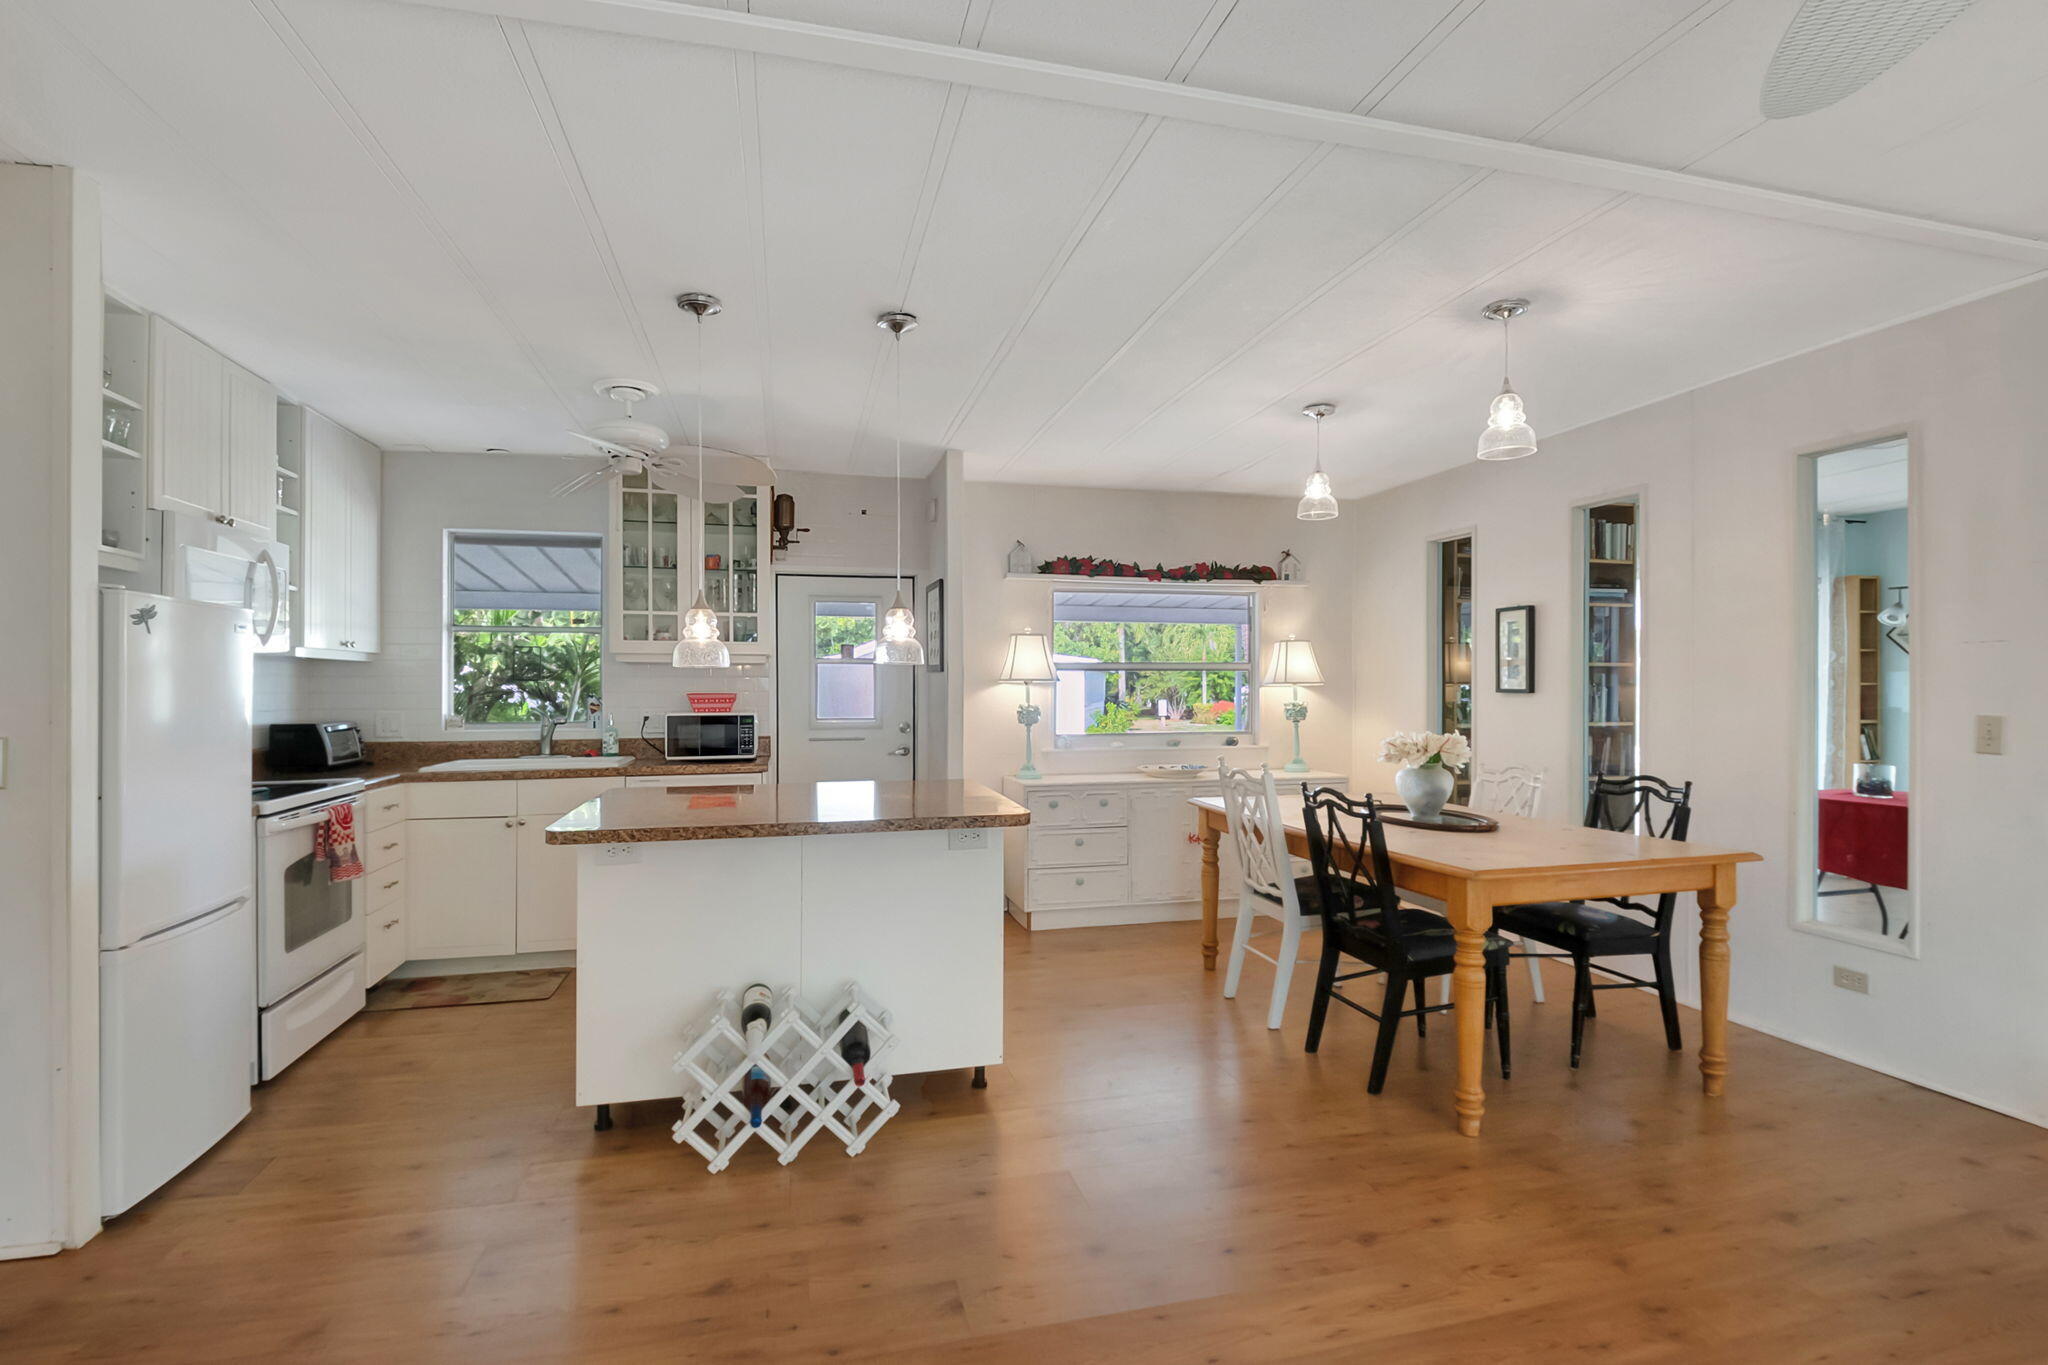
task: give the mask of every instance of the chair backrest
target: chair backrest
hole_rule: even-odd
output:
[[[1647,774],[1598,776],[1591,781],[1584,823],[1587,827],[1634,833],[1639,823],[1644,834],[1683,842],[1689,832],[1691,783],[1675,784]]]
[[[1330,787],[1304,793],[1304,812],[1309,853],[1318,892],[1318,907],[1326,932],[1336,932],[1340,918],[1401,948],[1408,933],[1422,929],[1420,916],[1403,913],[1394,884],[1377,802],[1369,793],[1357,801]]]
[[[1470,809],[1489,815],[1504,814],[1532,819],[1537,817],[1546,774],[1521,765],[1489,766],[1481,765],[1474,779]]]
[[[1270,770],[1264,766],[1256,773],[1218,761],[1219,779],[1229,829],[1243,882],[1256,894],[1285,903],[1292,903],[1292,880],[1286,860],[1284,828],[1277,792]]]
[[[1691,783],[1674,784],[1648,774],[1598,776],[1591,781],[1585,821],[1587,827],[1626,832],[1640,831],[1656,837],[1685,842],[1689,831]],[[1677,906],[1678,893],[1668,892],[1660,895],[1654,908],[1621,898],[1610,903],[1652,914],[1660,933],[1669,929]]]

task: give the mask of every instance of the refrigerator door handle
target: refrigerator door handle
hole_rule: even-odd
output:
[[[251,900],[249,894],[243,894],[210,909],[192,918],[154,932],[135,941],[130,947],[164,942],[196,932],[227,916]]]

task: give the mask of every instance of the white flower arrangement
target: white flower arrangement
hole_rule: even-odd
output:
[[[1462,771],[1471,760],[1470,742],[1460,733],[1414,732],[1396,732],[1383,740],[1379,757],[1381,762],[1398,764],[1402,767],[1442,766],[1454,772]]]

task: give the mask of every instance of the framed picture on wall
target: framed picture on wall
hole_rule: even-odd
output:
[[[1506,693],[1534,693],[1534,605],[1521,605],[1496,609],[1496,691]]]
[[[944,588],[943,579],[933,579],[926,588],[923,619],[926,642],[927,672],[943,673],[945,669]]]

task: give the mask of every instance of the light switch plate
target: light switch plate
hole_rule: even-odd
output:
[[[2003,739],[2004,717],[1997,715],[1978,715],[1975,720],[1975,753],[1993,755],[2003,755]]]

